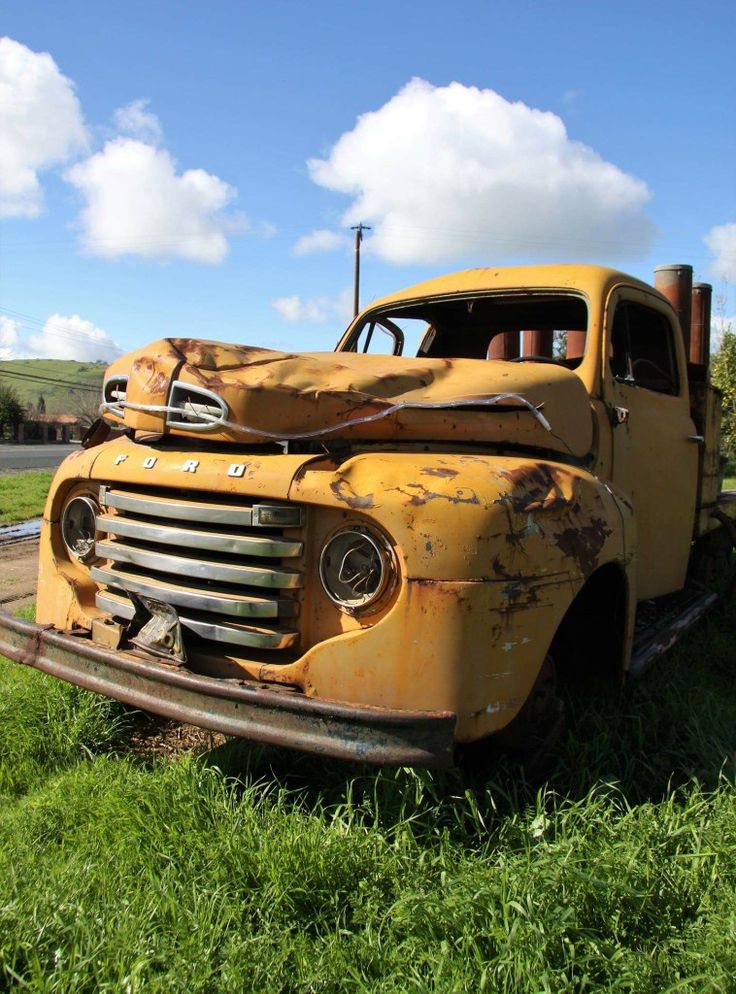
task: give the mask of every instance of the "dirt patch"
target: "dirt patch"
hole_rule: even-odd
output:
[[[224,744],[228,740],[225,735],[192,725],[179,723],[145,712],[131,710],[127,718],[128,728],[126,735],[118,744],[115,751],[121,754],[131,754],[147,760],[162,759],[169,761],[175,759],[183,753],[192,751],[198,753],[210,751]]]
[[[11,614],[35,602],[38,567],[38,539],[0,546],[0,575],[2,579],[0,586],[0,606]]]
[[[170,761],[185,752],[193,751],[198,752],[210,751],[228,741],[224,735],[193,726],[161,718],[151,714],[131,709],[126,723],[128,730],[116,749],[119,753],[132,754],[146,759],[163,758]],[[34,603],[36,596],[38,565],[38,539],[0,546],[0,608],[14,615],[21,609]]]

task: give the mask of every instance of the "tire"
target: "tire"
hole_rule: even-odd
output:
[[[564,704],[558,693],[556,666],[552,656],[547,654],[533,687],[520,711],[510,724],[493,736],[493,741],[511,762],[522,766],[526,777],[533,780],[547,775],[554,765],[554,752],[564,733],[566,720]]]

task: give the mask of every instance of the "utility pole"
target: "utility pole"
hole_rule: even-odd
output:
[[[358,315],[359,309],[360,264],[360,247],[362,240],[362,233],[366,230],[372,230],[361,222],[356,226],[350,228],[355,231],[355,257],[354,280],[354,316]]]

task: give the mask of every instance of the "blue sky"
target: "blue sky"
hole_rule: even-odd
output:
[[[712,281],[724,316],[736,315],[736,75],[733,71],[736,4],[722,0],[698,6],[684,2],[464,2],[229,2],[46,2],[6,0],[0,33],[13,41],[0,48],[0,133],[10,136],[0,167],[0,356],[108,357],[166,335],[185,335],[285,348],[331,348],[349,318],[352,266],[349,224],[361,219],[373,227],[364,244],[362,302],[440,272],[475,265],[574,260],[609,263],[649,280],[656,263],[691,262],[697,279]]]

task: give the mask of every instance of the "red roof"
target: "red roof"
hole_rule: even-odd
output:
[[[80,423],[80,419],[76,416],[67,414],[41,414],[33,413],[25,415],[24,419],[26,423],[39,423],[69,425],[75,425]]]

